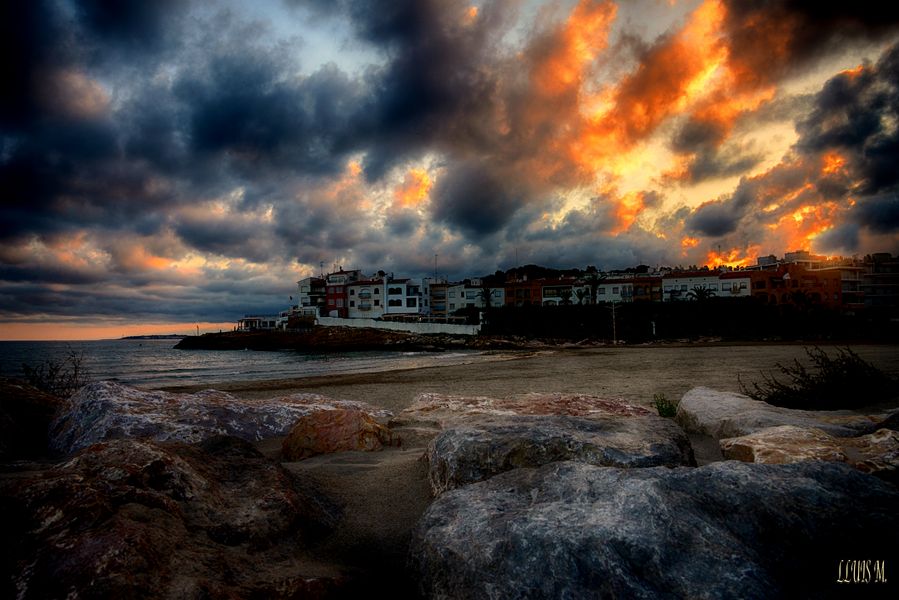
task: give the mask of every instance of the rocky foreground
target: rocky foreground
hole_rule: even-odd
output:
[[[254,402],[213,391],[185,394],[142,391],[106,382],[92,384],[64,403],[15,382],[0,382],[0,418],[5,440],[38,439],[41,443],[1,445],[0,503],[5,541],[0,569],[2,597],[332,598],[376,593],[375,580],[393,597],[504,598],[809,597],[844,593],[896,597],[899,527],[895,412],[821,413],[775,409],[744,397],[698,388],[682,399],[676,422],[620,400],[585,395],[535,394],[501,398],[423,394],[396,415],[364,403],[302,393]],[[353,563],[335,549],[355,517],[345,511],[349,502],[331,498],[306,464],[324,457],[412,451],[421,458],[433,501],[423,503],[411,531],[365,545],[371,555]],[[717,439],[728,460],[698,466],[688,435]],[[407,565],[381,580],[358,566],[397,553]],[[366,490],[371,496],[400,495],[395,482]]]

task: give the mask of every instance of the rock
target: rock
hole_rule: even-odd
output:
[[[414,443],[428,442],[429,480],[434,496],[450,489],[484,479],[513,468],[538,466],[558,460],[578,460],[594,464],[622,466],[695,465],[692,450],[684,432],[672,421],[660,418],[647,408],[630,404],[621,400],[581,394],[533,393],[503,398],[422,393],[418,395],[410,406],[390,421],[390,428]]]
[[[300,479],[264,458],[250,445],[236,438],[216,437],[196,446],[124,439],[95,444],[43,474],[30,474],[0,480],[8,538],[4,582],[12,582],[15,593],[3,593],[4,597],[41,598],[274,597],[322,597],[341,587],[341,574],[334,569],[304,558],[304,549],[337,524],[338,511]]]
[[[448,490],[489,478],[499,473],[520,467],[537,467],[551,462],[571,460],[596,465],[624,467],[639,467],[695,465],[690,444],[685,433],[671,420],[652,415],[629,417],[594,414],[588,418],[565,415],[514,415],[488,416],[449,428],[435,437],[428,447],[429,479],[433,495],[438,495]]]
[[[48,431],[55,414],[63,405],[63,399],[44,392],[21,380],[5,378],[0,378],[0,460],[40,457],[48,453]]]
[[[51,429],[51,447],[61,452],[68,453],[101,441],[126,437],[195,443],[216,435],[229,435],[250,441],[286,435],[299,418],[316,412],[339,408],[363,411],[375,418],[386,420],[392,413],[377,410],[363,402],[336,400],[316,394],[298,394],[261,400],[239,399],[222,391],[206,390],[193,394],[181,394],[142,390],[106,381],[86,386],[69,400],[68,408],[54,422]]]
[[[461,422],[476,421],[488,416],[533,415],[564,415],[586,417],[617,415],[622,416],[638,416],[655,414],[645,408],[619,400],[579,394],[534,393],[506,398],[495,398],[480,396],[459,396],[435,393],[421,393],[413,400],[412,404],[390,420],[389,425],[393,430],[401,429],[404,441],[412,440],[424,446],[443,429]]]
[[[333,410],[317,411],[302,417],[296,422],[282,443],[282,458],[286,460],[300,460],[318,454],[346,451],[367,451],[380,450],[383,446],[399,445],[399,439],[386,427],[361,410],[337,408]]]
[[[688,391],[680,401],[675,419],[687,432],[699,433],[719,439],[739,437],[762,429],[784,425],[791,425],[804,428],[817,428],[831,435],[839,437],[850,437],[869,432],[873,425],[884,420],[899,411],[892,411],[888,413],[867,415],[852,411],[811,411],[791,409],[774,406],[737,393],[716,391],[705,387],[697,387]]]
[[[899,432],[884,428],[869,434],[851,438],[838,438],[827,434],[818,429],[782,426],[760,430],[745,436],[720,440],[722,452],[725,458],[758,463],[778,464],[814,460],[844,462],[864,472],[873,474],[890,481],[899,481]]]
[[[848,590],[836,582],[850,560],[865,557],[885,562],[889,584],[895,586],[890,568],[898,557],[895,541],[899,535],[899,491],[890,485],[838,463],[808,462],[785,465],[762,465],[728,461],[697,468],[616,469],[572,462],[557,462],[535,469],[516,469],[443,494],[428,509],[414,532],[409,561],[419,574],[425,598],[627,598],[814,597]],[[870,586],[855,586],[854,593],[873,589],[874,566],[870,566]]]
[[[748,435],[720,440],[721,451],[725,459],[770,464],[783,464],[811,460],[846,462],[847,458],[836,438],[816,428],[806,428],[789,425],[760,429]]]

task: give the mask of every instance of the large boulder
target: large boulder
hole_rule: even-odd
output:
[[[566,415],[508,415],[504,416],[488,416],[455,425],[436,436],[428,447],[429,480],[434,496],[451,489],[489,478],[499,473],[521,467],[537,467],[551,462],[573,460],[595,465],[623,467],[682,466],[695,464],[690,444],[684,432],[671,420],[651,415],[632,417],[594,415],[589,418]]]
[[[107,381],[87,385],[71,398],[67,408],[53,424],[51,430],[51,446],[57,451],[68,453],[101,441],[128,437],[194,443],[218,435],[228,435],[251,441],[286,435],[299,418],[316,412],[346,409],[363,411],[378,419],[386,420],[392,413],[376,409],[362,402],[331,399],[317,394],[297,394],[260,400],[239,399],[225,392],[206,390],[192,394],[182,394],[142,390]]]
[[[688,391],[680,401],[675,419],[688,432],[706,435],[718,439],[738,437],[763,429],[784,425],[791,425],[804,428],[816,428],[836,437],[850,437],[869,432],[879,423],[897,412],[867,414],[851,411],[807,411],[774,406],[738,393],[719,391],[704,387],[697,387]]]
[[[728,459],[759,463],[780,464],[812,460],[845,462],[862,471],[874,474],[891,481],[899,481],[899,432],[884,428],[870,434],[849,438],[838,438],[825,433],[819,429],[790,426],[781,426],[759,430],[745,436],[720,440],[723,456]]]
[[[317,411],[299,418],[282,443],[282,459],[287,460],[299,460],[319,454],[347,451],[370,451],[379,450],[384,446],[399,445],[399,438],[391,433],[390,429],[379,423],[368,414],[360,410],[338,408],[333,410]]]
[[[495,398],[483,396],[463,396],[435,393],[420,393],[410,405],[390,420],[390,429],[402,431],[404,443],[425,445],[444,429],[460,423],[480,421],[487,417],[495,417],[519,415],[564,415],[590,418],[606,416],[644,416],[654,414],[645,407],[630,404],[622,400],[581,394],[533,393],[504,398]]]
[[[582,394],[532,393],[503,398],[426,393],[418,395],[410,406],[399,413],[390,423],[406,439],[418,434],[420,440],[426,442],[430,485],[435,496],[447,490],[485,479],[514,468],[535,467],[556,461],[576,460],[599,465],[631,467],[695,465],[692,449],[684,432],[671,420],[660,418],[648,409],[621,400]]]
[[[409,561],[420,575],[423,595],[435,598],[723,598],[808,597],[848,590],[836,581],[850,577],[849,563],[860,558],[882,561],[888,570],[897,558],[899,491],[890,485],[838,463],[809,462],[786,465],[762,465],[728,461],[697,468],[616,469],[573,462],[557,462],[535,469],[518,469],[443,494],[428,508],[413,536]],[[896,584],[888,572],[889,583],[874,583],[875,565],[868,562],[870,584],[853,586],[857,591]]]
[[[333,567],[314,562],[304,550],[335,526],[340,513],[308,484],[262,456],[250,444],[232,437],[215,437],[198,446],[123,439],[96,444],[43,473],[26,473],[0,480],[4,525],[3,589],[0,596],[24,598],[149,598],[320,597],[340,588],[343,576]]]

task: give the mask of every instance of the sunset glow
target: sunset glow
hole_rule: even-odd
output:
[[[134,331],[168,333],[176,325],[233,323],[246,314],[274,314],[290,305],[297,280],[335,265],[414,276],[432,273],[435,253],[443,276],[456,280],[509,268],[519,260],[556,267],[663,265],[751,266],[757,256],[801,249],[830,256],[899,251],[899,171],[899,23],[875,5],[816,10],[797,3],[685,0],[681,2],[572,0],[551,3],[445,0],[399,0],[386,11],[376,3],[263,0],[251,8],[235,2],[106,4],[36,0],[5,7],[4,55],[15,56],[0,113],[0,171],[4,192],[0,233],[0,337],[117,336]]]

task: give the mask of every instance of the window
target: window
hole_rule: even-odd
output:
[[[449,306],[450,310],[454,310],[456,307],[457,306],[453,303],[450,303]]]
[[[402,305],[402,300],[398,299],[389,299],[388,302],[388,306],[391,307],[401,307]]]
[[[448,294],[450,298],[455,298],[456,296],[456,292],[454,291],[449,291],[449,294]]]
[[[618,294],[619,292],[619,287],[613,287],[612,290],[612,294]]]
[[[380,301],[379,299],[375,299],[374,302],[374,306],[380,306]]]
[[[342,299],[337,299],[336,302],[336,307],[339,308],[343,308],[344,306],[344,300]]]
[[[379,295],[380,291],[380,288],[375,288],[374,293],[374,294]]]
[[[669,292],[673,290],[672,286],[668,285],[664,286],[664,292]]]
[[[391,295],[402,295],[404,290],[400,287],[390,287],[392,288],[388,288],[388,294]]]
[[[355,307],[355,302],[356,301],[352,300],[349,302],[349,306],[351,307]]]
[[[717,291],[718,289],[718,285],[716,284],[709,284],[708,289],[711,291]]]
[[[354,296],[355,294],[355,289],[353,289],[351,288],[349,293],[350,293],[351,296]]]
[[[477,296],[477,292],[472,290],[469,290],[465,292],[465,297],[468,299],[473,299]]]
[[[687,286],[686,284],[682,284],[680,287],[680,291],[687,291]]]
[[[598,291],[598,295],[605,295],[606,293],[606,288],[600,287],[602,288],[598,288],[597,293]]]
[[[417,307],[417,299],[415,298],[407,298],[406,301],[406,307],[410,308],[414,308]]]
[[[746,289],[747,287],[746,282],[740,282],[739,285],[739,289]]]

